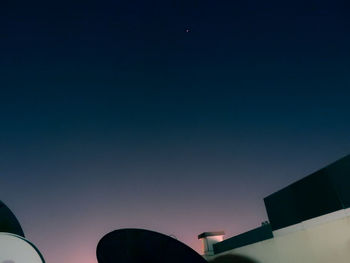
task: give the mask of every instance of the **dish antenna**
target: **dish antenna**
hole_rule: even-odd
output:
[[[99,263],[165,263],[163,262],[172,263],[208,263],[201,256],[189,247],[181,242],[173,238],[163,234],[143,229],[119,229],[106,234],[99,242],[97,246],[97,258]]]
[[[44,259],[36,247],[28,241],[22,237],[14,234],[8,233],[0,233],[0,263],[45,263]]]
[[[14,234],[23,237],[25,237],[22,229],[20,224],[15,216],[11,211],[5,204],[0,201],[0,232],[6,232]],[[0,263],[2,263],[1,260]]]

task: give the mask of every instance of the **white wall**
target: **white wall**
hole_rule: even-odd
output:
[[[235,254],[244,255],[256,260],[260,263],[350,263],[350,215],[349,210],[340,210],[340,211],[306,221],[300,224],[293,226],[288,229],[276,231],[276,236],[272,239],[267,240],[250,245],[235,249],[216,255],[215,257],[226,254]]]

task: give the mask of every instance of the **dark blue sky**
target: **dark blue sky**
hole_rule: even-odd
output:
[[[346,1],[228,1],[164,1],[59,1],[34,2],[2,1],[0,11],[0,182],[1,198],[16,213],[27,235],[42,251],[48,262],[95,262],[95,248],[99,239],[107,232],[119,227],[143,227],[170,234],[198,250],[199,246],[196,236],[199,232],[224,229],[230,236],[257,226],[266,219],[262,198],[288,184],[349,153],[350,139],[349,105],[350,63],[350,30],[349,7]]]

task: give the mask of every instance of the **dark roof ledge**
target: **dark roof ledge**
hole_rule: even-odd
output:
[[[214,231],[212,232],[204,232],[199,235],[198,234],[198,239],[199,239],[212,236],[220,236],[225,235],[225,232],[223,231]]]

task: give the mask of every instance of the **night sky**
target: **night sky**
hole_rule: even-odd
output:
[[[96,263],[95,249],[100,238],[111,230],[127,227],[145,228],[172,235],[198,251],[200,247],[197,235],[205,231],[225,230],[228,237],[258,226],[267,218],[262,199],[290,183],[350,153],[350,29],[349,6],[343,1],[305,1],[293,0],[281,1],[167,0],[145,1],[136,0],[86,1],[0,1],[0,199],[12,209],[21,223],[27,238],[37,245],[49,263]]]

